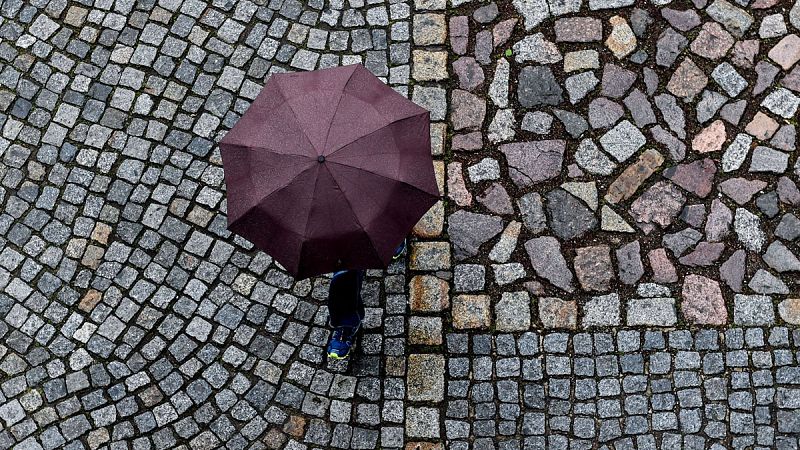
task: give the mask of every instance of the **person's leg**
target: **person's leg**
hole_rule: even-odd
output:
[[[363,271],[348,270],[334,273],[331,283],[327,302],[329,310],[330,323],[333,328],[345,326],[358,327],[364,316],[363,304],[360,293],[363,280]]]
[[[327,346],[327,353],[330,358],[337,359],[342,359],[347,357],[355,347],[357,337],[365,312],[361,296],[361,288],[364,276],[364,270],[346,271],[335,273],[331,283],[328,299],[330,318],[330,323],[334,329]]]

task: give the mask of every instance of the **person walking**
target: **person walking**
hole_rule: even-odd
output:
[[[357,338],[365,314],[365,310],[361,293],[364,278],[365,270],[360,270],[342,270],[333,273],[327,300],[329,312],[328,326],[332,327],[333,331],[328,343],[326,351],[329,358],[334,359],[346,359],[356,347]],[[399,259],[406,247],[406,239],[396,248],[392,260]]]

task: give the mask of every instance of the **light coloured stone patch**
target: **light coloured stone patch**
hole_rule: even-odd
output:
[[[610,326],[620,325],[621,316],[620,315],[620,298],[618,294],[614,293],[605,295],[592,297],[582,306],[582,317],[581,324],[583,328]]]
[[[775,320],[775,314],[773,302],[771,297],[763,295],[752,295],[736,294],[734,297],[734,323],[738,325],[749,326],[765,326],[772,325]]]
[[[677,324],[677,317],[674,298],[661,297],[655,298],[638,298],[630,299],[627,304],[627,324],[630,326],[671,326]]]

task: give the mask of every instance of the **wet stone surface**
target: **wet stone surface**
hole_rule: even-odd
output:
[[[517,0],[505,3],[451,0],[39,1],[6,0],[0,3],[0,448],[382,449],[685,448],[798,448],[800,432],[800,163],[796,130],[800,105],[800,2],[765,0],[655,1],[609,0]],[[361,63],[384,82],[431,112],[431,150],[443,199],[416,225],[408,251],[385,270],[368,270],[363,292],[366,316],[356,353],[341,362],[326,357],[328,276],[296,282],[277,262],[226,230],[227,199],[218,141],[234,126],[271,74]]]

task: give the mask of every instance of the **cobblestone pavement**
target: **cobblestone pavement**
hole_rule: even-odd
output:
[[[800,2],[785,0],[494,0],[96,0],[1,0],[0,16],[0,448],[192,448],[355,449],[796,448],[800,445],[800,163],[796,132],[800,102]],[[226,231],[226,199],[218,142],[247,108],[271,73],[348,65],[359,61],[389,85],[431,111],[432,154],[444,198],[418,223],[408,257],[383,271],[369,271],[364,291],[368,314],[357,354],[345,362],[325,360],[328,277],[295,282],[268,256]]]

